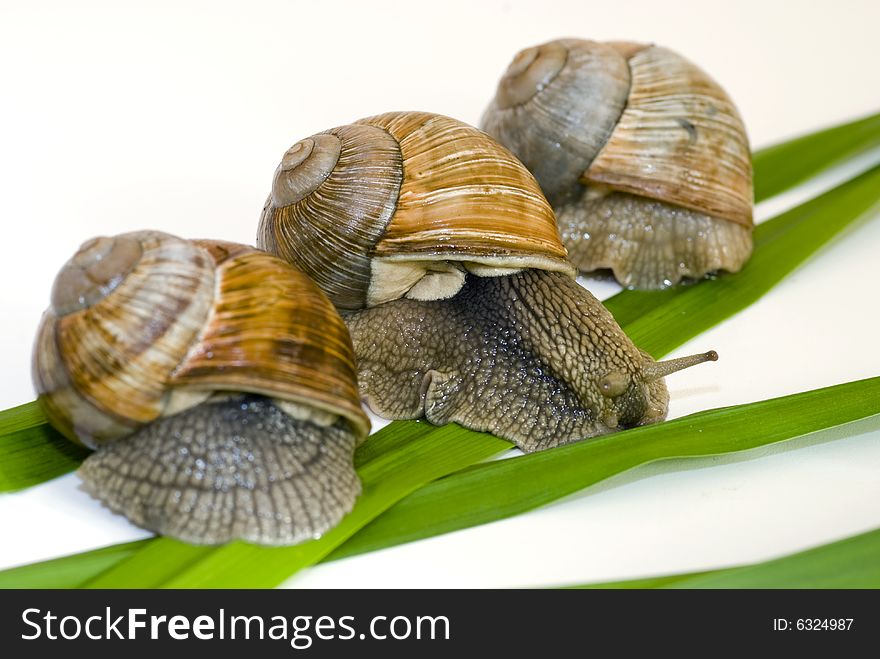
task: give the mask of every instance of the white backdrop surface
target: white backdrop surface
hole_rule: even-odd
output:
[[[152,227],[181,235],[251,242],[277,160],[290,144],[314,132],[382,111],[412,109],[436,111],[476,124],[504,68],[517,49],[560,36],[651,41],[676,49],[704,67],[727,88],[741,110],[755,147],[880,109],[880,73],[876,42],[880,4],[867,0],[804,3],[761,1],[475,2],[148,2],[0,2],[0,211],[3,239],[0,409],[32,400],[29,363],[32,338],[57,269],[90,236]],[[747,455],[649,466],[520,517],[310,569],[288,582],[295,586],[497,587],[578,583],[725,566],[769,558],[880,526],[880,423],[867,421]],[[755,305],[677,350],[675,355],[715,348],[722,360],[670,377],[671,417],[718,406],[747,402],[880,374],[880,351],[877,346],[880,216],[849,230]],[[0,495],[0,523],[11,542],[0,543],[0,568],[146,536],[87,497],[71,475],[17,494]],[[761,209],[761,218],[798,194]],[[604,297],[614,287],[586,283]]]

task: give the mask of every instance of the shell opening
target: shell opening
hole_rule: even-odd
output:
[[[424,301],[452,298],[464,286],[465,274],[460,264],[454,262],[432,261],[397,262],[374,258],[372,265],[374,275],[368,291],[367,306],[373,306],[404,297]]]
[[[288,149],[276,171],[272,188],[272,200],[275,206],[280,207],[294,204],[317,190],[329,176],[339,159],[342,146],[341,140],[334,134],[322,134],[301,140]]]
[[[296,419],[310,422],[323,427],[328,427],[334,424],[340,417],[339,413],[332,412],[303,403],[274,398],[272,402],[281,409],[289,416]]]
[[[51,294],[51,306],[56,315],[64,316],[92,306],[109,295],[137,265],[143,253],[141,245],[137,240],[124,236],[115,237],[98,237],[83,243],[77,252],[62,268],[56,277]]]
[[[503,109],[526,103],[537,93],[553,81],[565,65],[568,55],[568,50],[562,43],[555,41],[539,46],[533,47],[520,51],[516,56],[499,83],[496,98],[499,107]]]

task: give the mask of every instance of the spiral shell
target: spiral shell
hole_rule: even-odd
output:
[[[744,124],[728,95],[711,77],[683,57],[659,46],[619,42],[601,43],[565,38],[521,51],[499,83],[496,95],[483,117],[481,126],[514,152],[537,178],[559,218],[563,240],[581,270],[610,267],[624,284],[653,287],[716,269],[738,270],[750,254],[753,198],[751,157]]]
[[[51,305],[41,321],[34,352],[33,374],[38,396],[52,423],[70,438],[91,447],[115,440],[154,420],[196,406],[217,391],[255,393],[345,418],[360,437],[366,436],[370,424],[359,406],[353,354],[347,330],[330,302],[306,276],[272,256],[241,245],[188,241],[153,230],[88,241],[62,269],[55,281]]]
[[[554,215],[531,174],[503,147],[477,129],[444,116],[418,112],[396,112],[372,117],[302,140],[289,149],[275,173],[274,183],[260,222],[257,246],[296,264],[312,277],[340,309],[355,310],[405,296],[420,299],[438,299],[452,296],[462,287],[465,269],[486,276],[526,267],[574,274],[557,232]]]

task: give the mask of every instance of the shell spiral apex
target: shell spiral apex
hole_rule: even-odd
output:
[[[559,41],[524,49],[517,54],[499,83],[496,97],[498,106],[503,109],[521,105],[527,102],[553,81],[565,65],[568,55],[568,49]]]
[[[317,190],[330,174],[337,163],[341,152],[341,141],[336,135],[324,134],[298,141],[286,152],[276,172],[272,190],[273,203],[278,206],[286,206],[297,202]]]
[[[52,308],[57,315],[62,316],[91,306],[111,293],[136,266],[142,255],[142,249],[138,240],[125,236],[119,236],[114,238],[98,237],[84,243],[58,274],[54,283],[51,296]]]

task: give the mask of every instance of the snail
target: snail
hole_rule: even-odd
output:
[[[453,422],[507,439],[528,452],[665,418],[669,397],[662,377],[688,365],[718,358],[712,353],[658,363],[631,342],[601,303],[575,281],[575,272],[560,241],[552,210],[529,171],[506,149],[478,129],[445,116],[416,112],[383,114],[323,132],[293,144],[278,166],[258,229],[257,246],[295,264],[317,282],[341,312],[350,330],[357,360],[361,396],[377,415],[398,419],[423,418],[434,424]]]
[[[481,122],[481,127],[507,147],[532,171],[557,214],[561,237],[580,271],[610,270],[624,287],[658,289],[721,270],[737,272],[751,255],[753,190],[751,157],[745,127],[731,99],[713,79],[682,56],[659,46],[619,42],[602,43],[566,38],[520,51],[507,69]]]
[[[345,325],[326,296],[304,275],[282,261],[248,246],[214,241],[188,241],[154,230],[91,239],[64,265],[54,281],[50,306],[41,319],[33,356],[33,376],[39,400],[51,424],[69,439],[95,450],[78,469],[86,490],[140,527],[190,542],[209,545],[239,539],[265,544],[293,544],[322,534],[351,509],[361,487],[353,466],[354,445],[369,433],[369,424],[358,399],[352,348]]]

